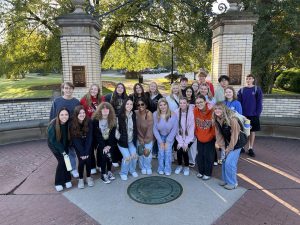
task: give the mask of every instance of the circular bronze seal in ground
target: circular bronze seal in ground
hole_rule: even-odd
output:
[[[182,193],[183,189],[181,185],[176,181],[172,179],[166,177],[160,176],[150,176],[152,177],[147,177],[139,179],[135,181],[128,187],[127,192],[131,199],[135,200],[137,202],[144,204],[163,204],[174,200],[178,198]]]

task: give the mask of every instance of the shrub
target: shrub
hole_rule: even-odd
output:
[[[278,76],[275,82],[276,87],[289,91],[300,93],[300,69],[294,68],[283,71],[279,76]]]

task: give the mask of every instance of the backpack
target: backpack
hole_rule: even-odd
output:
[[[250,120],[248,119],[244,116],[235,111],[234,113],[236,118],[238,119],[239,124],[241,128],[241,131],[246,134],[247,138],[250,134],[250,130],[251,128],[250,124]]]

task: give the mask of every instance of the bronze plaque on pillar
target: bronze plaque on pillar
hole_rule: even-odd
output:
[[[85,70],[85,66],[72,66],[72,73],[73,83],[75,87],[86,87],[86,81]]]
[[[241,85],[242,73],[242,64],[229,64],[229,68],[228,75],[229,73],[230,83],[228,84],[233,85]]]

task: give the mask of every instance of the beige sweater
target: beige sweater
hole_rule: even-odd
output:
[[[137,130],[137,134],[139,142],[150,143],[152,140],[153,142],[153,117],[152,113],[148,110],[147,111],[147,120],[145,119],[145,115],[141,115],[138,110],[135,111],[136,115]]]

